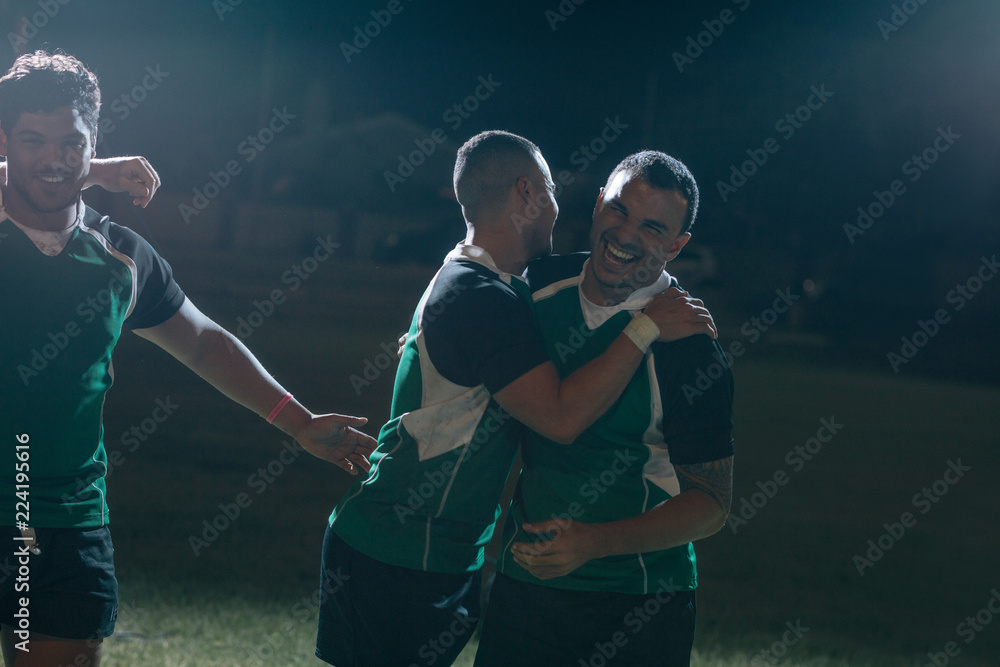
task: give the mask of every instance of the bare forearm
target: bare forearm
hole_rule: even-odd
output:
[[[237,337],[220,327],[205,329],[200,333],[197,348],[191,356],[180,359],[183,363],[230,399],[251,410],[262,417],[266,417],[287,392],[266,370],[249,350]],[[312,414],[293,398],[278,414],[273,424],[286,433],[293,435],[309,420]]]
[[[628,385],[645,356],[626,335],[620,335],[602,355],[583,366],[561,381],[558,388],[556,412],[551,416],[560,421],[560,429],[566,442],[571,442],[590,426],[614,404]]]
[[[617,521],[594,525],[597,557],[653,552],[676,547],[713,535],[725,524],[726,516],[720,505],[707,495],[697,490],[690,490],[681,493],[640,515]]]

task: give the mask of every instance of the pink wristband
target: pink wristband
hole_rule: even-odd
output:
[[[266,418],[267,423],[271,424],[281,411],[293,397],[293,396],[290,392],[285,394]]]

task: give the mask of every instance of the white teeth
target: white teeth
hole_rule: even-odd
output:
[[[608,250],[611,255],[624,262],[630,261],[636,257],[635,255],[629,254],[619,250],[614,247],[609,243],[606,244]]]
[[[39,178],[45,182],[50,183],[60,183],[64,181],[66,177],[56,176],[40,176]]]

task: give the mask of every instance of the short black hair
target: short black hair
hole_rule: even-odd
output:
[[[541,151],[533,142],[507,131],[492,130],[477,134],[464,143],[458,151],[453,174],[453,181],[456,197],[465,211],[466,217],[470,222],[488,208],[502,204],[509,191],[519,177],[530,174],[538,168],[536,156],[541,156]]]
[[[51,112],[66,106],[76,109],[91,132],[96,131],[101,102],[97,77],[74,57],[63,53],[51,54],[41,50],[18,57],[10,69],[0,80],[0,128],[8,132],[16,125],[22,113]]]
[[[682,162],[660,151],[644,150],[626,157],[614,169],[609,176],[605,188],[609,186],[619,172],[626,172],[630,178],[638,177],[656,188],[666,190],[675,190],[681,193],[687,201],[687,210],[680,234],[688,232],[693,224],[697,213],[699,202],[699,191],[694,177]]]

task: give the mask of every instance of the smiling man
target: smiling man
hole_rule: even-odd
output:
[[[166,350],[232,399],[266,418],[312,453],[352,471],[365,468],[374,440],[352,429],[366,420],[338,415],[314,415],[298,403],[260,365],[240,341],[202,314],[185,296],[172,277],[169,265],[141,237],[87,208],[80,197],[93,159],[100,100],[96,77],[72,56],[39,52],[19,57],[0,83],[0,154],[7,158],[6,181],[0,185],[0,283],[4,290],[4,316],[0,324],[0,438],[0,563],[17,565],[19,575],[0,579],[0,617],[4,662],[9,666],[100,665],[103,639],[113,632],[117,610],[117,592],[104,479],[108,469],[102,425],[103,399],[113,380],[111,355],[125,326]],[[141,199],[145,192],[137,187],[132,195]]]
[[[732,378],[721,347],[709,336],[698,335],[667,343],[654,343],[618,401],[567,447],[532,431],[522,449],[523,467],[504,532],[504,545],[475,665],[537,667],[593,664],[687,666],[695,629],[695,557],[691,542],[714,534],[725,522],[731,501],[733,448],[732,429]],[[546,349],[564,376],[602,352],[652,297],[678,284],[663,268],[688,242],[698,203],[697,185],[685,165],[661,152],[645,151],[626,158],[612,172],[596,203],[590,240],[592,253],[549,258],[529,265],[527,275]],[[688,403],[681,387],[709,364],[720,364],[726,371],[703,395]],[[567,346],[567,332],[579,332],[578,345]]]
[[[320,610],[316,656],[338,667],[450,665],[473,634],[479,614],[479,575],[499,511],[499,498],[526,425],[555,442],[571,442],[613,404],[645,359],[645,349],[653,342],[716,332],[704,306],[676,290],[644,303],[644,310],[605,341],[603,350],[570,373],[560,373],[544,349],[534,322],[528,291],[521,274],[529,260],[550,254],[557,209],[550,170],[536,144],[502,130],[476,134],[458,150],[453,183],[467,226],[467,237],[447,257],[417,306],[397,370],[390,420],[382,429],[368,478],[357,481],[334,510],[324,541],[322,590],[329,591]],[[330,578],[330,572],[346,575],[341,582]]]

